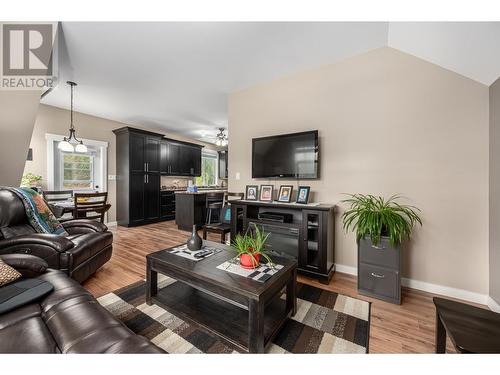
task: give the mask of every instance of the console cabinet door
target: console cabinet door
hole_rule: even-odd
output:
[[[325,253],[323,215],[322,211],[310,210],[302,210],[302,233],[301,244],[299,244],[299,260],[298,258],[299,267],[310,270],[314,272],[324,272],[326,268],[326,259],[323,258]]]

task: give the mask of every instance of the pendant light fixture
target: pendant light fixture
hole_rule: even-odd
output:
[[[228,138],[226,134],[225,133],[225,129],[221,127],[220,129],[219,127],[219,132],[216,136],[216,145],[219,146],[225,147],[228,143]]]
[[[70,152],[87,153],[87,147],[83,143],[83,141],[76,138],[76,133],[73,122],[73,89],[77,84],[71,81],[67,81],[67,83],[71,89],[71,103],[70,118],[70,122],[69,137],[64,137],[63,141],[59,142],[58,148],[63,151]],[[77,146],[73,146],[74,143]]]

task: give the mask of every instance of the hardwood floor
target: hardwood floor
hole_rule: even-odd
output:
[[[435,311],[431,294],[410,289],[403,289],[403,305],[395,305],[357,294],[356,277],[336,272],[329,285],[324,285],[315,280],[299,276],[299,281],[349,296],[372,302],[371,313],[371,325],[369,349],[370,353],[434,353]],[[170,221],[133,228],[115,227],[111,229],[114,235],[114,252],[111,260],[83,284],[94,296],[98,297],[145,278],[145,255],[152,252],[184,243],[188,237],[189,233],[178,230],[174,221]],[[450,342],[448,342],[447,351],[454,352]],[[209,239],[217,241],[217,236],[209,235]]]

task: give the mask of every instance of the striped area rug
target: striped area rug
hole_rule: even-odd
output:
[[[286,323],[267,350],[268,353],[368,353],[368,348],[370,321],[370,303],[307,285],[298,283],[297,290],[297,314]],[[145,302],[145,282],[141,281],[99,298],[98,302],[107,309],[134,332],[144,336],[169,353],[238,353],[216,336],[195,325],[184,321],[156,305],[148,306]],[[166,287],[178,281],[159,275],[159,288]]]

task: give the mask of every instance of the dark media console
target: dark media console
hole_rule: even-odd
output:
[[[283,223],[292,223],[293,221],[293,215],[288,213],[276,212],[259,212],[258,217],[259,220],[269,221]]]
[[[283,256],[295,257],[298,261],[298,272],[308,276],[318,278],[320,282],[327,284],[333,275],[334,269],[334,205],[321,204],[317,205],[310,205],[258,202],[260,201],[240,201],[231,203],[231,239],[238,233],[244,233],[257,225],[270,235],[267,244],[268,249]]]

